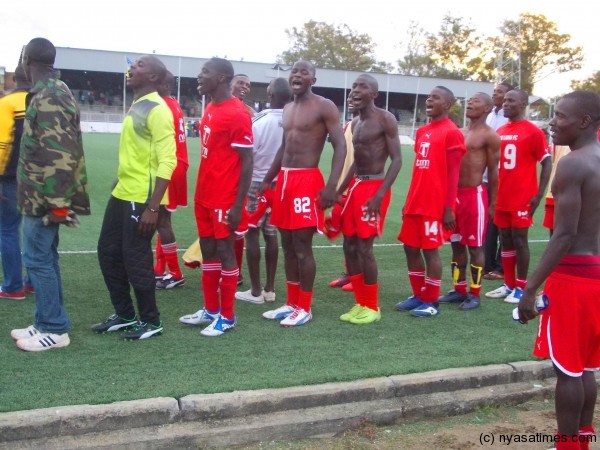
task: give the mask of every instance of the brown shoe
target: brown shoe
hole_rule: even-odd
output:
[[[504,275],[503,274],[496,271],[492,271],[483,275],[482,278],[488,280],[500,280],[504,279]]]

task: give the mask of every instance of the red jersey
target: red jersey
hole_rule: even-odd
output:
[[[252,125],[250,116],[241,101],[234,97],[219,104],[209,103],[205,111],[200,124],[200,130],[202,142],[201,160],[195,194],[195,202],[209,208],[227,208],[234,204],[238,189],[241,170],[241,160],[237,152],[233,147],[246,149],[251,153],[253,145]]]
[[[176,156],[178,164],[183,164],[187,170],[189,166],[186,138],[186,133],[184,120],[184,116],[179,103],[174,97],[163,97],[163,99],[172,112],[174,119],[174,124],[176,144]]]
[[[550,155],[545,135],[537,126],[527,120],[520,120],[515,122],[509,122],[499,128],[497,132],[501,140],[497,198],[496,203],[496,209],[504,211],[523,211],[538,191],[537,164]]]
[[[416,135],[414,151],[416,152],[413,168],[412,178],[403,212],[406,215],[419,215],[442,219],[448,192],[448,155],[454,152],[460,152],[461,158],[466,152],[463,134],[448,117],[441,120],[432,122],[418,129]]]

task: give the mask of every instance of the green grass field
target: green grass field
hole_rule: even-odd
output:
[[[178,317],[196,311],[202,304],[198,270],[183,269],[188,284],[178,290],[157,292],[165,332],[162,336],[145,341],[123,342],[116,334],[96,335],[89,328],[113,312],[99,268],[95,251],[104,209],[116,174],[118,139],[116,135],[86,134],[84,138],[92,204],[92,216],[82,218],[81,229],[61,229],[61,263],[66,305],[73,324],[70,347],[56,351],[33,354],[19,351],[9,337],[10,329],[25,327],[32,323],[34,302],[31,296],[25,302],[0,302],[0,412],[80,404],[96,404],[164,396],[177,397],[192,394],[303,385],[425,371],[532,359],[531,349],[537,325],[521,326],[511,319],[512,306],[499,301],[484,300],[481,308],[471,312],[459,312],[455,305],[443,306],[440,316],[429,319],[418,319],[393,310],[394,304],[410,295],[404,254],[396,238],[400,224],[400,211],[411,174],[412,149],[403,148],[404,166],[395,185],[384,236],[377,242],[382,322],[362,327],[340,322],[337,317],[353,305],[353,295],[328,286],[329,281],[343,271],[341,240],[331,242],[319,235],[314,241],[318,272],[315,284],[314,320],[305,326],[292,329],[281,328],[277,322],[264,320],[260,315],[272,305],[236,304],[237,328],[220,338],[204,338],[199,333],[200,329],[179,325]],[[197,237],[191,206],[174,214],[173,222],[180,248],[185,248]],[[533,269],[545,246],[546,231],[537,224],[530,232]],[[190,160],[189,189],[192,200],[199,155],[198,139],[188,139]],[[276,288],[278,307],[286,296],[281,252]],[[445,268],[443,290],[451,287],[448,267],[450,262],[450,246],[443,246],[442,253]],[[327,148],[322,159],[324,172],[329,173],[331,149]],[[496,287],[498,283],[485,281],[483,291]],[[541,222],[541,209],[535,222]]]

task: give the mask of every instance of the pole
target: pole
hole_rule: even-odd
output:
[[[181,74],[181,56],[179,56],[178,59],[178,68],[177,87],[177,100],[179,104],[180,102],[180,94]]]
[[[390,84],[389,79],[389,72],[387,75],[387,80],[386,97],[386,110],[389,111],[389,88]]]
[[[411,137],[415,136],[416,116],[417,108],[418,104],[418,100],[420,84],[420,76],[417,80],[417,85],[415,97],[415,104],[413,114],[413,119],[412,132],[411,130],[412,135]]]

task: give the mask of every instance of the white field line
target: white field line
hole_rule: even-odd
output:
[[[59,254],[69,255],[88,254],[95,254],[98,252],[95,250],[83,250],[79,251],[59,251]],[[344,246],[340,244],[332,244],[330,245],[314,245],[312,249],[340,249]],[[398,243],[389,243],[385,244],[374,244],[374,247],[400,247],[404,244]],[[547,243],[548,241],[546,238],[541,240],[530,240],[529,243]],[[177,252],[184,252],[187,250],[184,248],[179,248]],[[444,244],[449,246],[449,243]],[[262,246],[261,249],[265,249]]]

